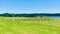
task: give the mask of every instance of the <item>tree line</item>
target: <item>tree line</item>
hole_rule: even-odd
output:
[[[2,13],[4,14],[0,14],[0,16],[7,17],[32,17],[43,16],[60,16],[60,13],[54,14],[43,13],[39,13],[27,14],[16,14],[6,13]]]

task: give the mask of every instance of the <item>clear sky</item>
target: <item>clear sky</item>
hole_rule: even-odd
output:
[[[0,0],[0,13],[60,13],[60,0]]]

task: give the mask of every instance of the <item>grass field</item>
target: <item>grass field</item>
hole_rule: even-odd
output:
[[[60,34],[60,18],[32,18],[24,17],[26,18],[22,17],[0,17],[0,34]]]

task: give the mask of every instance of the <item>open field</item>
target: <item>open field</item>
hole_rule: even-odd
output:
[[[54,18],[56,19],[52,18],[31,18],[25,17],[27,18],[21,17],[0,17],[0,34],[60,34],[60,18]]]

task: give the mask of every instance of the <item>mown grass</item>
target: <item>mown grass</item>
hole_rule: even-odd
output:
[[[54,18],[56,19],[52,18],[31,18],[25,17],[27,18],[21,17],[0,17],[0,34],[60,34],[60,18]]]

